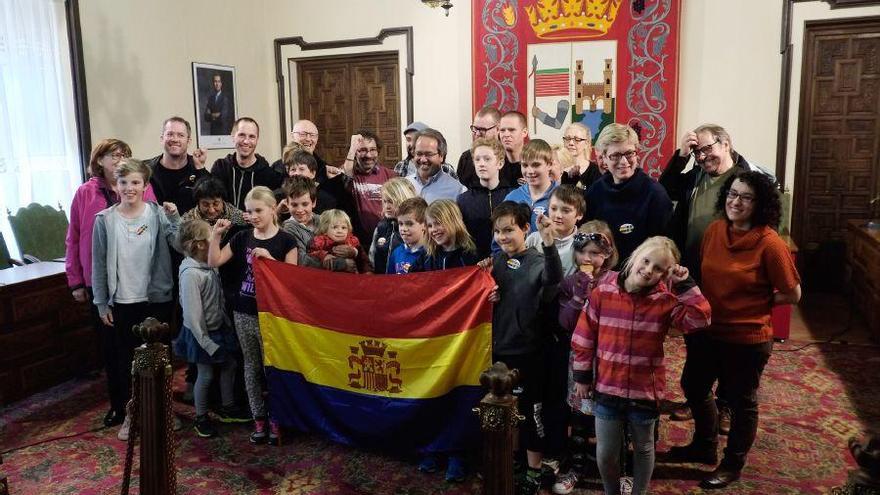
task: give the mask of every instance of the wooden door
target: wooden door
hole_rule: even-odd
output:
[[[335,165],[343,162],[350,145],[350,136],[359,129],[367,129],[377,134],[383,145],[379,159],[384,166],[392,167],[401,157],[400,98],[398,56],[397,52],[377,53],[304,59],[296,61],[299,92],[299,117],[312,120],[321,132],[316,152],[329,163]]]
[[[800,248],[805,284],[817,288],[842,288],[844,283],[846,225],[848,220],[870,218],[870,203],[880,190],[880,171],[878,167],[878,138],[880,131],[880,18],[861,18],[832,21],[808,22],[806,27],[795,184],[793,235]]]

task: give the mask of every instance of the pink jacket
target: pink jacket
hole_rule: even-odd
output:
[[[107,187],[103,178],[92,177],[77,189],[70,208],[70,221],[66,239],[66,250],[65,261],[68,284],[71,290],[91,286],[92,256],[92,234],[95,221],[95,215],[118,201],[117,194]],[[148,183],[144,196],[144,201],[157,201],[152,188]]]

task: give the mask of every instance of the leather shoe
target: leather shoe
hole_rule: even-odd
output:
[[[684,446],[675,446],[670,449],[663,458],[664,462],[681,463],[697,463],[715,466],[718,462],[717,446],[711,446],[705,447],[696,445],[692,443]]]
[[[726,487],[731,483],[739,479],[741,472],[740,470],[736,470],[722,466],[719,466],[706,478],[700,482],[699,486],[704,489],[720,489]]]
[[[105,416],[103,420],[103,424],[107,427],[111,427],[113,426],[122,424],[125,418],[125,414],[126,413],[110,409]]]

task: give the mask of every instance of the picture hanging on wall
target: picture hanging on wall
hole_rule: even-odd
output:
[[[676,148],[675,123],[677,101],[680,0],[474,0],[473,4],[473,110],[489,105],[502,111],[517,110],[526,115],[530,137],[561,144],[565,127],[574,122],[581,122],[590,128],[594,140],[605,125],[612,122],[629,124],[639,134],[641,153],[640,162],[644,170],[655,177],[659,176],[668,156]]]
[[[224,149],[233,147],[231,130],[237,114],[237,107],[235,69],[230,66],[192,62],[194,102],[196,113],[197,146],[207,149]]]

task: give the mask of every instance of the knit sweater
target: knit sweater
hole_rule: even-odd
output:
[[[704,235],[701,253],[702,261],[703,289],[713,309],[713,322],[710,333],[719,340],[743,344],[753,344],[767,342],[772,339],[771,311],[774,291],[791,292],[801,281],[787,245],[772,228],[765,226],[755,227],[747,231],[737,231],[725,220],[718,220],[709,225]]]
[[[663,343],[670,327],[674,327],[686,333],[707,327],[710,322],[711,309],[708,302],[691,278],[677,284],[670,290],[663,281],[652,288],[631,294],[625,290],[623,273],[615,278],[604,278],[592,292],[587,310],[580,315],[571,343],[574,354],[573,375],[575,381],[584,384],[593,383],[593,361],[596,360],[595,391],[605,395],[654,403],[663,399],[666,378]]]

